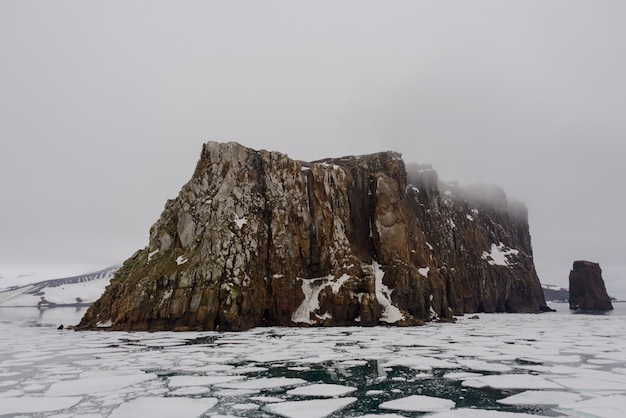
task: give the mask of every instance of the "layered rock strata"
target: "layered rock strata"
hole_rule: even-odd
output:
[[[533,262],[526,208],[523,204],[509,201],[502,190],[496,187],[465,189],[441,182],[430,166],[405,165],[399,153],[387,152],[357,157],[353,156],[307,163],[293,160],[280,153],[253,150],[234,143],[205,143],[194,174],[175,199],[168,201],[159,220],[151,227],[149,244],[126,261],[101,298],[89,308],[78,328],[87,329],[106,327],[116,330],[242,330],[258,326],[411,325],[467,312],[539,312],[547,309]]]
[[[597,310],[604,311],[613,309],[611,300],[606,290],[605,284],[602,275],[602,271],[598,263],[586,261],[575,261],[569,276],[569,302],[571,310]]]

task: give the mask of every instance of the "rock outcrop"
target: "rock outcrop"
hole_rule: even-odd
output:
[[[194,174],[175,199],[168,201],[159,220],[151,227],[149,244],[126,261],[101,298],[86,313],[78,328],[93,329],[104,326],[117,330],[242,330],[257,326],[411,325],[468,312],[537,312],[548,310],[533,263],[526,208],[523,204],[509,201],[499,187],[464,188],[441,182],[431,167],[412,164],[406,167],[399,154],[391,152],[310,162],[297,162],[278,152],[256,151],[234,143],[205,143]]]
[[[587,261],[575,261],[569,275],[569,302],[571,310],[594,310],[605,311],[613,309],[610,297],[608,296],[602,274],[599,264]]]

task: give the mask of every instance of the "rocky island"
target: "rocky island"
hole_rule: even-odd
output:
[[[602,271],[599,264],[588,261],[581,260],[573,262],[573,266],[569,276],[569,302],[571,310],[590,311],[606,311],[613,310],[611,299],[608,295],[602,275]]]
[[[380,324],[411,325],[434,320],[447,320],[458,314],[480,312],[539,312],[548,310],[534,266],[526,205],[509,199],[498,186],[459,187],[456,183],[443,183],[429,165],[405,164],[399,153],[389,152],[305,162],[293,160],[281,153],[250,149],[236,143],[204,143],[195,171],[176,198],[167,202],[160,218],[151,228],[148,246],[132,255],[122,266],[101,298],[91,305],[77,329],[150,330],[242,330],[258,326],[372,326]]]

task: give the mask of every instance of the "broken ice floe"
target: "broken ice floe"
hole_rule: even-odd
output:
[[[177,409],[175,416],[301,416],[303,410],[313,418],[330,414],[352,416],[399,416],[439,405],[451,410],[433,413],[428,418],[519,417],[543,415],[618,416],[626,407],[626,331],[619,316],[482,314],[480,321],[460,318],[456,324],[434,324],[413,328],[261,328],[239,333],[168,333],[84,332],[58,331],[53,327],[31,327],[19,322],[0,321],[0,415],[115,416],[150,413],[151,405],[161,405],[157,414]],[[493,411],[480,406],[467,408],[468,396],[485,397]]]
[[[264,409],[277,415],[290,418],[321,418],[326,417],[337,411],[342,409],[358,400],[352,396],[347,398],[341,398],[314,400],[298,401],[293,401],[269,404]]]
[[[403,411],[418,412],[436,412],[448,410],[455,407],[455,402],[451,400],[447,399],[433,397],[420,395],[414,395],[382,403],[378,408]]]

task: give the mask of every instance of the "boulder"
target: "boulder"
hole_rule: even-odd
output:
[[[602,271],[598,263],[586,261],[575,261],[569,275],[569,302],[571,310],[607,311],[613,309],[610,298],[607,293],[604,281],[602,277]]]

